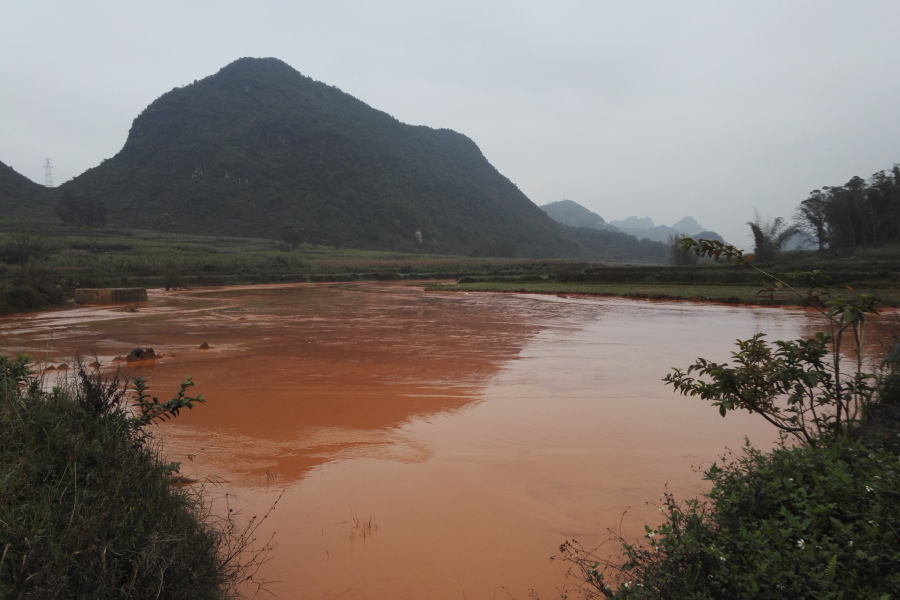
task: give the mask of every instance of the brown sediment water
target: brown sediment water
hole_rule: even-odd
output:
[[[699,400],[677,396],[659,380],[674,366],[686,367],[698,356],[724,361],[736,340],[764,330],[772,340],[806,336],[818,323],[814,314],[796,309],[526,295],[428,293],[404,283],[338,283],[209,288],[172,292],[149,290],[149,305],[131,313],[127,308],[80,308],[0,319],[0,353],[26,351],[47,364],[69,362],[76,351],[107,364],[135,348],[153,347],[163,358],[121,364],[128,376],[147,376],[153,393],[167,399],[189,373],[208,402],[157,429],[169,459],[182,462],[182,476],[222,481],[213,492],[233,494],[232,504],[246,518],[264,513],[283,489],[285,493],[258,537],[277,532],[273,557],[259,573],[280,598],[464,598],[527,597],[529,588],[551,599],[563,584],[564,565],[549,560],[562,540],[574,538],[588,546],[602,542],[614,528],[633,540],[660,517],[654,504],[666,487],[683,499],[703,491],[704,484],[692,465],[709,465],[729,446],[738,449],[747,435],[756,445],[769,446],[778,436],[764,421],[741,413],[725,418]]]

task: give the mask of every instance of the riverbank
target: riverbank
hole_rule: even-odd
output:
[[[520,277],[546,273],[575,264],[575,260],[553,260],[448,256],[360,250],[303,244],[293,247],[268,239],[181,235],[165,240],[157,232],[141,230],[107,230],[87,231],[57,229],[47,232],[30,232],[26,246],[19,249],[21,232],[0,229],[0,315],[40,310],[61,306],[72,299],[76,288],[130,287],[171,289],[216,285],[239,285],[268,283],[456,279],[467,277]]]
[[[479,281],[458,283],[433,283],[426,286],[429,291],[450,292],[480,292],[523,293],[619,297],[637,299],[694,301],[741,305],[776,306],[795,306],[799,304],[796,296],[780,290],[767,292],[762,284],[750,285],[687,284],[574,282],[544,281],[533,282],[520,281]],[[870,290],[861,289],[859,293],[874,293],[884,306],[900,307],[900,288],[877,288]],[[832,291],[832,297],[845,298],[856,293],[845,288]]]
[[[730,304],[796,306],[802,301],[784,285],[753,268],[736,267],[724,261],[720,263],[708,262],[688,266],[620,265],[577,263],[554,265],[547,273],[501,276],[468,276],[459,279],[456,284],[432,284],[427,287],[432,291],[500,292],[515,293],[566,294],[593,296],[614,296],[639,299],[700,301]],[[830,298],[848,298],[857,294],[874,294],[882,306],[900,307],[900,246],[885,246],[876,248],[864,248],[851,253],[837,254],[806,252],[786,252],[775,260],[757,266],[804,294],[811,291],[824,301]],[[809,281],[812,273],[819,279],[817,288],[810,290]]]
[[[208,286],[305,282],[458,280],[458,285],[429,285],[433,291],[483,291],[597,295],[662,300],[685,300],[754,305],[796,305],[793,295],[778,288],[759,293],[766,284],[764,276],[751,268],[736,268],[729,264],[708,262],[687,266],[674,266],[586,262],[573,259],[494,258],[395,253],[302,244],[295,247],[270,239],[182,235],[164,238],[157,232],[144,230],[53,230],[28,232],[27,245],[23,232],[0,228],[0,315],[59,307],[70,301],[76,288],[132,287],[178,289]],[[874,293],[885,306],[900,306],[900,246],[885,246],[846,253],[787,252],[762,267],[790,283],[794,272],[819,271],[828,275],[832,294],[840,298],[857,293]]]

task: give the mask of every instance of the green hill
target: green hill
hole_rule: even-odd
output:
[[[15,171],[12,167],[0,162],[0,217],[19,217],[37,219],[53,218],[55,196],[54,191],[36,183]]]
[[[479,255],[553,257],[577,255],[579,248],[564,231],[489,163],[472,140],[451,130],[407,125],[329,85],[309,79],[276,58],[244,58],[231,63],[216,74],[160,96],[134,120],[125,145],[117,155],[63,185],[61,189],[98,198],[107,205],[110,225],[149,229],[165,212],[174,217],[174,231],[204,234],[274,237],[289,228],[297,241],[371,249]]]

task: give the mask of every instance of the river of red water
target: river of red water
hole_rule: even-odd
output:
[[[70,363],[74,353],[98,357],[104,366],[138,346],[166,355],[154,361],[120,364],[128,376],[146,376],[155,395],[169,398],[187,373],[208,402],[155,430],[169,459],[181,462],[183,476],[221,483],[207,486],[213,494],[227,494],[244,519],[265,513],[282,491],[281,500],[259,531],[260,540],[275,532],[272,557],[257,574],[279,598],[476,599],[526,597],[532,589],[544,599],[556,597],[564,583],[565,565],[550,560],[563,540],[575,538],[587,546],[601,543],[611,528],[634,540],[660,518],[654,503],[666,487],[684,499],[705,489],[700,475],[692,466],[709,466],[727,447],[740,448],[746,435],[757,445],[769,447],[778,436],[763,420],[742,413],[723,417],[701,401],[676,395],[660,381],[672,366],[686,367],[698,355],[722,361],[730,356],[734,340],[765,330],[773,340],[809,335],[821,321],[805,310],[529,295],[430,293],[417,286],[396,282],[252,286],[151,292],[148,306],[76,308],[0,319],[0,352],[27,351],[43,364]]]

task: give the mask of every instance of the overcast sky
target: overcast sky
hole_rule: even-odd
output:
[[[691,1],[421,2],[263,1],[26,1],[0,0],[0,160],[42,183],[44,158],[52,158],[57,185],[120,151],[134,116],[162,93],[208,75],[241,56],[279,57],[302,73],[335,86],[406,123],[451,128],[472,138],[490,161],[539,205],[567,197],[614,221],[634,214],[668,226],[687,214],[743,246],[754,207],[764,215],[789,217],[811,190],[890,168],[900,156],[900,1]]]

